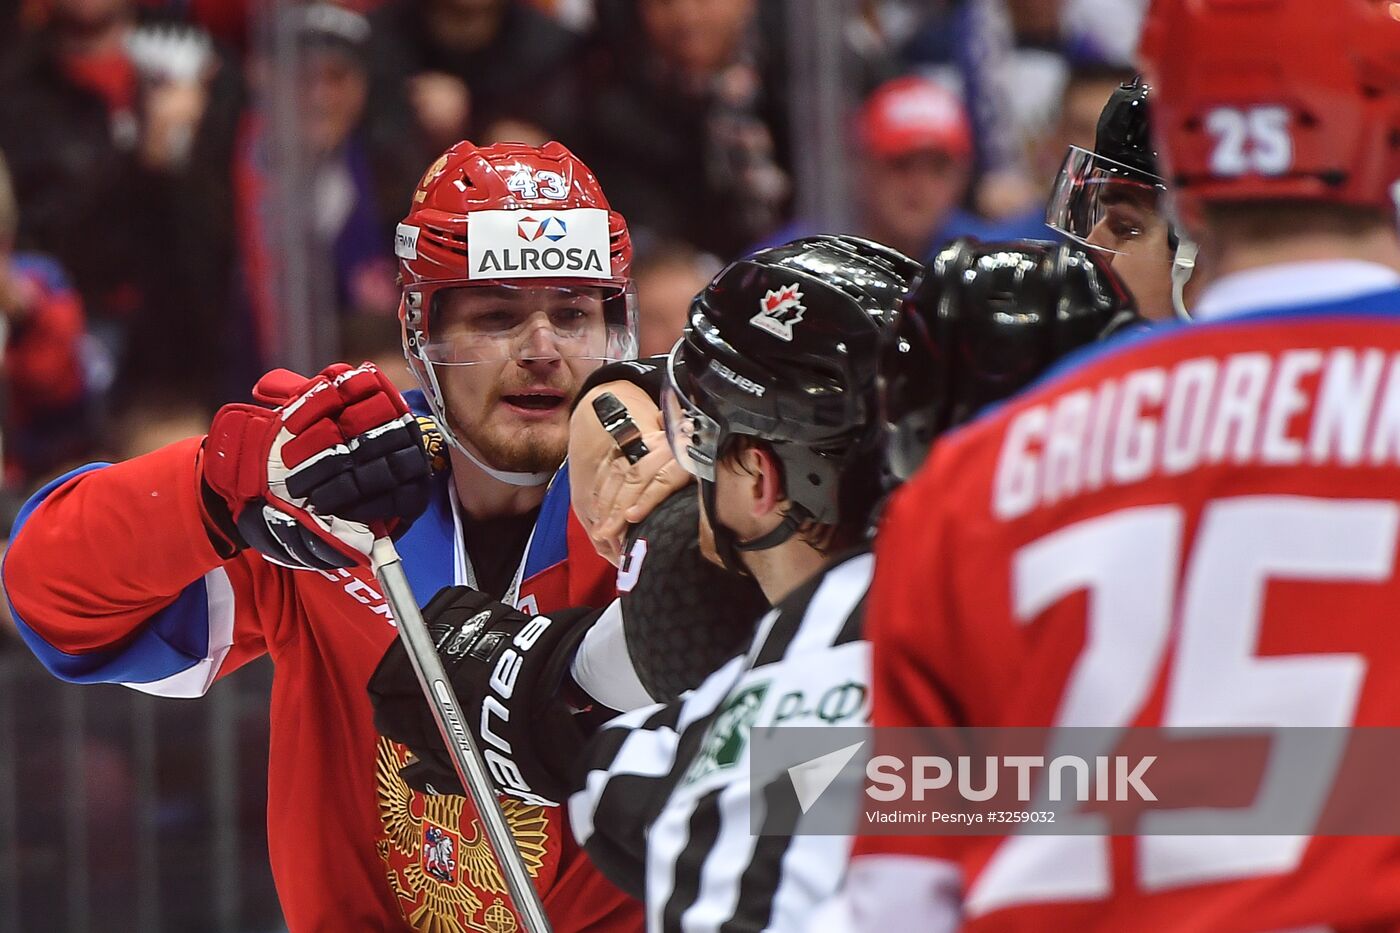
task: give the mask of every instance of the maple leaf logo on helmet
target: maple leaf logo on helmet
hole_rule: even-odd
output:
[[[803,296],[797,283],[777,289],[768,291],[760,301],[760,312],[750,319],[751,324],[785,341],[791,342],[793,338],[793,327],[803,319],[806,309],[801,300]]]

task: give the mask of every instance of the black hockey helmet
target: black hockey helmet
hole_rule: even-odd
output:
[[[879,425],[875,373],[880,337],[921,266],[893,249],[850,236],[817,236],[758,252],[726,266],[693,302],[684,335],[671,353],[664,403],[668,432],[677,460],[700,480],[707,499],[713,497],[714,466],[737,435],[765,440],[783,467],[786,493],[792,504],[783,526],[754,542],[727,542],[709,507],[718,547],[727,564],[738,565],[733,549],[761,549],[779,544],[806,520],[827,524],[863,523],[879,494]]]
[[[1051,228],[1084,244],[1107,214],[1107,206],[1115,200],[1132,199],[1156,211],[1166,190],[1164,179],[1159,175],[1157,154],[1150,133],[1150,87],[1139,76],[1114,91],[1100,115],[1093,152],[1074,145],[1067,154],[1047,206],[1046,222]],[[1101,243],[1094,243],[1100,248],[1112,249]]]
[[[1158,154],[1151,133],[1151,86],[1138,75],[1114,91],[1100,115],[1093,152],[1071,146],[1061,169],[1046,208],[1046,225],[1077,242],[1110,253],[1130,252],[1144,213],[1166,217],[1166,182],[1160,174]],[[1189,318],[1182,293],[1194,269],[1198,247],[1171,227],[1168,232],[1169,247],[1174,251],[1172,276],[1174,309],[1179,317]]]
[[[1113,92],[1101,113],[1096,129],[1095,152],[1100,156],[1137,171],[1144,179],[1160,179],[1158,155],[1150,131],[1150,103],[1151,87],[1138,75]]]
[[[1034,241],[983,243],[963,238],[936,254],[901,306],[895,326],[886,333],[879,362],[879,381],[890,471],[903,480],[915,473],[937,435],[972,418],[982,407],[1016,393],[1068,352],[1141,322],[1133,299],[1102,254],[1073,245]]]

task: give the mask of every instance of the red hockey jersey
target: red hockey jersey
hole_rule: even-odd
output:
[[[1028,392],[937,444],[923,471],[899,494],[880,530],[867,625],[874,661],[874,720],[877,726],[1039,726],[1328,727],[1400,725],[1400,579],[1395,565],[1400,522],[1400,276],[1380,266],[1340,262],[1273,267],[1224,279],[1206,293],[1198,323],[1150,333],[1073,358]],[[862,929],[1002,931],[1244,931],[1400,929],[1400,838],[1350,836],[1026,836],[871,836],[858,841],[847,896]]]
[[[26,507],[4,564],[4,583],[23,637],[55,675],[74,682],[117,682],[163,696],[199,696],[218,678],[266,652],[275,664],[270,716],[269,839],[271,863],[286,921],[294,932],[362,930],[511,931],[519,926],[475,808],[465,797],[426,797],[410,790],[397,774],[407,752],[376,735],[365,684],[396,633],[377,583],[369,570],[291,571],[270,564],[251,551],[222,562],[208,543],[199,512],[195,459],[198,438],[125,463],[80,471],[46,486]],[[560,808],[541,808],[505,798],[506,812],[556,931],[628,933],[642,929],[640,906],[608,883],[576,848]],[[545,499],[522,568],[519,604],[530,611],[604,603],[612,598],[615,571],[595,555],[569,510],[567,478],[561,470]],[[398,543],[409,578],[420,603],[461,574],[462,557],[449,490],[450,475],[441,474],[432,506]]]

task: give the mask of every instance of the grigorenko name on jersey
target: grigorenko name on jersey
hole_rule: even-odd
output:
[[[1047,505],[1111,485],[1135,484],[1155,475],[1171,476],[1227,461],[1236,466],[1357,465],[1385,466],[1400,463],[1400,355],[1375,348],[1303,348],[1195,357],[1172,365],[1140,368],[1018,412],[1006,430],[993,482],[993,510],[999,519],[1010,520]]]

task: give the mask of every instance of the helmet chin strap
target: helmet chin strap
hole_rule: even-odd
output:
[[[742,552],[746,552],[766,550],[780,545],[792,537],[800,527],[804,519],[798,516],[798,511],[806,511],[794,503],[783,517],[780,523],[767,533],[749,541],[736,541],[736,548]]]
[[[765,550],[778,546],[790,539],[809,515],[805,509],[796,503],[792,503],[779,525],[758,538],[742,542],[733,531],[718,520],[715,504],[715,482],[699,479],[702,493],[702,505],[713,535],[716,551],[724,567],[732,572],[748,576],[752,575],[742,558],[742,553]]]
[[[421,372],[426,374],[428,384],[421,386],[445,437],[455,449],[490,477],[508,485],[519,487],[538,487],[548,484],[557,471],[533,472],[516,472],[500,470],[489,465],[467,448],[457,437],[446,416],[444,396],[441,391],[433,364],[425,362]],[[424,381],[419,374],[420,385]]]
[[[463,444],[459,442],[450,430],[445,430],[445,434],[454,448],[476,466],[492,478],[509,485],[519,487],[536,487],[548,484],[557,471],[535,472],[516,472],[499,470],[489,465],[473,453]]]
[[[1179,319],[1187,321],[1191,320],[1191,315],[1185,304],[1184,290],[1193,274],[1198,253],[1198,245],[1193,241],[1182,236],[1178,241],[1172,267],[1172,298],[1174,310]]]

